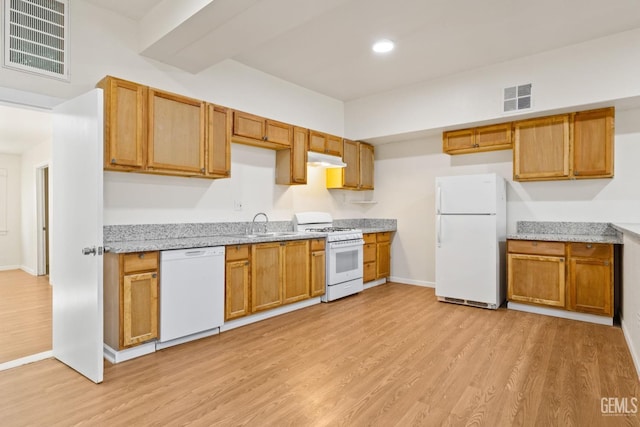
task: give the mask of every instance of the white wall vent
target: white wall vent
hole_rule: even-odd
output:
[[[503,112],[507,113],[521,110],[532,109],[532,83],[520,85],[504,88],[503,95],[504,93],[503,104]]]
[[[4,66],[64,80],[69,80],[68,25],[68,0],[5,0],[4,53]]]

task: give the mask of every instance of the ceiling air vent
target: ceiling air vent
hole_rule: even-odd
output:
[[[6,67],[17,69],[55,78],[67,80],[69,75],[68,68],[68,0],[5,0],[4,53],[4,63]]]
[[[522,110],[530,109],[532,106],[532,95],[531,97],[532,83],[515,86],[505,88],[503,92],[504,96],[503,103],[503,112],[507,113]]]

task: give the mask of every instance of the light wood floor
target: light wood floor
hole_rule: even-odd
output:
[[[331,304],[321,304],[116,365],[105,364],[105,382],[97,386],[55,360],[47,360],[0,373],[0,423],[4,426],[29,425],[178,425],[327,426],[394,425],[575,426],[640,425],[637,415],[610,417],[601,415],[601,397],[640,397],[640,385],[620,329],[506,310],[491,311],[436,302],[433,289],[388,283]]]
[[[52,346],[52,290],[47,276],[33,276],[21,270],[10,270],[8,271],[0,271],[0,363],[51,350]]]

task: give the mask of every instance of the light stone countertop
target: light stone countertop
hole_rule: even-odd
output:
[[[205,224],[161,224],[139,225],[105,226],[105,232],[104,245],[107,251],[113,253],[123,253],[170,250],[232,245],[260,243],[279,241],[302,240],[326,237],[327,233],[314,233],[278,234],[267,236],[246,237],[241,235],[246,228],[246,223],[207,223]],[[392,231],[396,231],[398,223],[394,220],[358,219],[360,220],[334,220],[335,225],[362,229],[363,233],[372,233]],[[291,232],[291,223],[283,221],[270,222],[270,231],[276,232]]]
[[[507,239],[518,240],[529,240],[571,242],[596,243],[621,244],[623,243],[622,233],[609,223],[575,222],[550,222],[518,221],[516,233],[507,235]]]

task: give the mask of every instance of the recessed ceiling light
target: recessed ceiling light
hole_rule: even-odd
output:
[[[377,53],[385,53],[389,52],[393,50],[395,45],[392,41],[387,39],[377,41],[372,47],[372,50]]]

